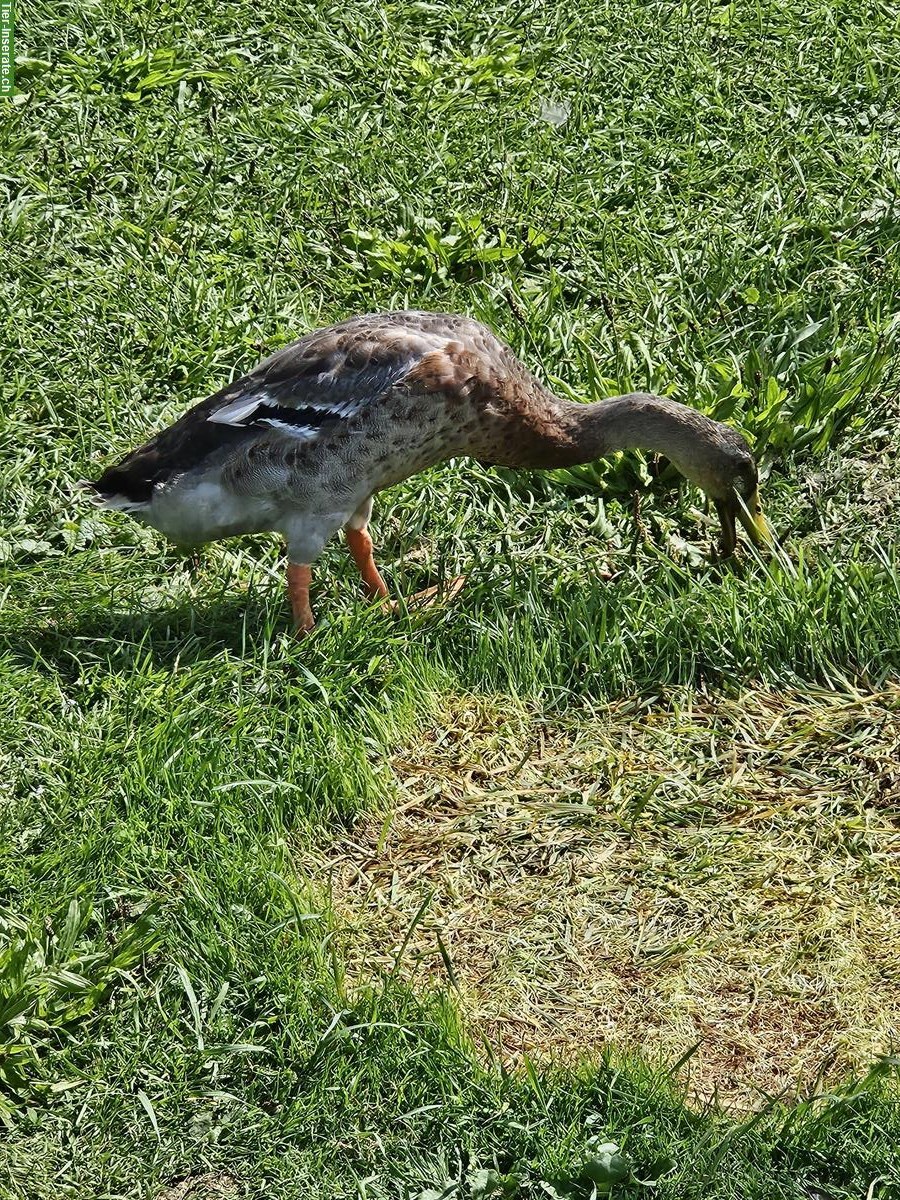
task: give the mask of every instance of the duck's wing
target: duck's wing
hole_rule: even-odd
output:
[[[324,439],[391,392],[429,352],[446,343],[446,337],[435,330],[410,327],[387,318],[364,317],[313,332],[269,357],[246,375],[190,409],[181,418],[108,470],[91,486],[104,497],[121,496],[129,503],[147,503],[155,487],[254,436],[272,436],[274,431],[288,439],[309,442]]]
[[[205,420],[214,425],[245,429],[258,426],[278,429],[293,438],[314,441],[383,398],[428,357],[446,350],[450,343],[485,338],[497,343],[490,332],[468,317],[408,310],[360,316],[311,333],[271,355],[245,376],[206,402]]]
[[[285,347],[214,398],[204,419],[211,424],[243,429],[275,429],[292,438],[311,442],[330,434],[343,422],[349,421],[398,385],[430,347],[422,345],[422,339],[393,339],[388,343],[336,337],[328,330]]]

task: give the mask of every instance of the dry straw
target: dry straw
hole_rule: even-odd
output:
[[[900,688],[874,694],[746,692],[739,700],[700,701],[681,695],[649,703],[617,703],[587,722],[562,722],[485,698],[459,697],[427,736],[392,762],[398,790],[386,817],[371,816],[307,865],[328,882],[353,981],[368,982],[375,968],[391,968],[402,948],[399,971],[412,980],[455,988],[467,1020],[513,1061],[522,1053],[570,1058],[613,1045],[672,1061],[697,1044],[686,1069],[693,1092],[737,1107],[758,1103],[759,1092],[794,1091],[820,1076],[865,1066],[900,1042]]]

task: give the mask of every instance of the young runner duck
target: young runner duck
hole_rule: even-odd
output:
[[[469,455],[485,464],[529,469],[568,467],[633,447],[661,453],[713,500],[720,522],[722,555],[734,552],[738,520],[756,545],[770,538],[759,500],[757,467],[745,441],[736,431],[670,399],[637,392],[581,405],[554,396],[487,327],[468,317],[416,311],[363,315],[310,333],[272,355],[246,375],[200,403],[89,484],[99,505],[126,512],[181,544],[196,544],[240,534],[278,530],[286,540],[288,590],[297,631],[304,634],[315,624],[309,598],[311,566],[332,534],[342,527],[369,597],[387,597],[387,589],[376,566],[368,530],[373,494],[451,456]]]

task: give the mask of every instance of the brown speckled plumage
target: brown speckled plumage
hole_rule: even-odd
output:
[[[360,316],[309,334],[271,356],[245,376],[200,403],[102,475],[92,487],[106,506],[126,510],[179,542],[200,542],[241,533],[278,530],[285,535],[290,563],[309,566],[338,527],[352,530],[351,547],[370,590],[383,595],[366,530],[372,494],[450,456],[469,455],[487,464],[531,468],[564,467],[633,446],[662,452],[714,499],[723,522],[723,549],[734,549],[734,516],[742,516],[737,496],[756,504],[756,467],[744,440],[733,430],[671,400],[639,393],[581,406],[551,394],[486,326],[465,316],[409,311]],[[292,582],[296,616],[303,582]]]

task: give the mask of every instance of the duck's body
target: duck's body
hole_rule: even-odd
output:
[[[575,404],[552,395],[483,324],[463,316],[408,311],[360,316],[311,333],[268,358],[248,374],[192,408],[183,417],[107,471],[92,486],[105,506],[126,511],[180,543],[199,543],[244,533],[279,530],[287,542],[291,596],[299,626],[312,625],[308,599],[309,568],[331,535],[342,526],[371,595],[387,594],[373,562],[367,528],[373,494],[447,458],[467,454],[486,464],[532,468],[568,467],[629,446],[661,451],[720,505],[730,505],[737,485],[744,500],[755,503],[756,469],[745,441],[735,431],[673,401],[638,393],[588,405]],[[723,516],[724,549],[733,549],[733,517],[730,540]]]

